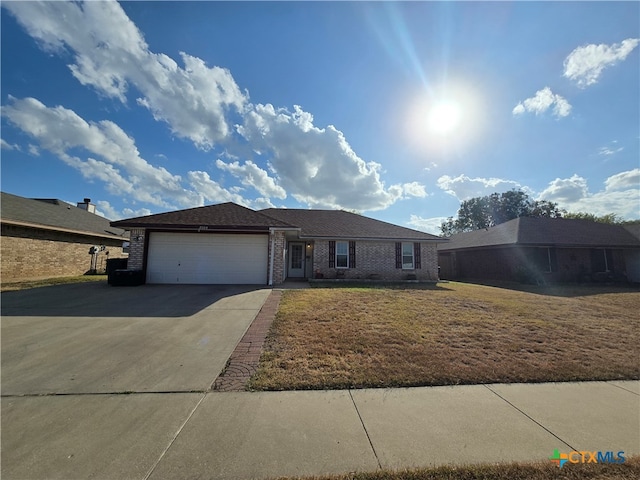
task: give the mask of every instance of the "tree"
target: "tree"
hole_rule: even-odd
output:
[[[456,233],[488,228],[522,216],[559,218],[564,212],[559,209],[557,204],[546,200],[532,201],[525,192],[518,190],[512,190],[501,194],[495,193],[482,197],[475,197],[462,202],[457,214],[457,218],[450,217],[441,224],[441,231],[443,236],[448,237]]]
[[[610,213],[602,216],[597,216],[594,214],[583,212],[576,213],[565,213],[564,218],[577,219],[587,220],[595,222],[610,224],[619,224],[623,223],[621,218],[617,217],[619,216],[614,213]]]

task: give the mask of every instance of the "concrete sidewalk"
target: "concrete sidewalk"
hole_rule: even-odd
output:
[[[154,479],[199,478],[240,479],[314,475],[462,463],[548,460],[555,448],[565,453],[574,450],[624,451],[626,457],[640,454],[640,381],[494,385],[354,390],[349,391],[140,393],[126,394],[80,394],[2,397],[2,478],[52,479],[57,478]]]

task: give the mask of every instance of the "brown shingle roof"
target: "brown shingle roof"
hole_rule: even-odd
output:
[[[640,247],[640,240],[636,238],[622,226],[605,224],[586,220],[538,217],[521,217],[490,228],[457,234],[452,236],[449,243],[438,247],[438,251],[444,251],[512,245],[543,246],[585,247],[604,247],[611,248]]]
[[[129,229],[133,227],[150,228],[192,229],[204,226],[216,230],[245,230],[266,231],[271,227],[289,227],[290,225],[250,209],[231,202],[219,204],[145,216],[133,218],[112,222],[112,226]]]
[[[0,197],[1,201],[0,216],[3,222],[15,222],[31,226],[39,226],[91,235],[98,235],[116,238],[126,238],[125,231],[121,229],[112,227],[108,219],[57,199],[31,199],[3,192]]]
[[[301,228],[300,237],[305,238],[334,238],[357,239],[378,239],[401,240],[430,241],[446,242],[447,240],[433,235],[344,211],[328,210],[282,209],[271,208],[259,211],[281,221]]]

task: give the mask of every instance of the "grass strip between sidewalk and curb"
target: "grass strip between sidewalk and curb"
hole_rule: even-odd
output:
[[[469,465],[399,470],[383,470],[366,473],[351,473],[343,475],[304,477],[295,477],[298,480],[559,480],[635,480],[640,478],[640,456],[626,458],[624,463],[617,464],[609,463],[566,464],[561,469],[556,465],[550,462],[522,463],[488,464]],[[293,480],[293,477],[282,477],[277,480]]]

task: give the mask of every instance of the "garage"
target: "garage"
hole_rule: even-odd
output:
[[[147,259],[147,283],[161,284],[267,284],[268,246],[268,235],[264,234],[187,233],[167,232],[150,232]]]

